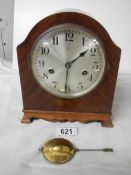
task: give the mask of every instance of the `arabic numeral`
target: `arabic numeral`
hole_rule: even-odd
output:
[[[38,61],[39,67],[44,67],[44,60],[40,60]]]
[[[78,83],[78,87],[76,88],[80,89],[83,89],[83,84],[82,83]]]
[[[93,75],[91,73],[90,77],[90,81],[94,80],[93,79]]]
[[[85,44],[85,37],[83,37],[82,41],[83,47]]]
[[[43,73],[43,79],[48,79],[48,74],[47,73]]]
[[[53,36],[53,45],[58,45],[58,36]]]
[[[62,129],[61,130],[61,134],[65,135],[69,135],[70,134],[71,136],[72,132],[72,129],[64,128]]]
[[[73,41],[74,34],[72,33],[74,32],[69,32],[65,34],[65,41]]]
[[[49,54],[49,48],[47,47],[43,47],[41,48],[42,50],[41,49],[42,55],[46,54],[45,55]]]
[[[65,92],[68,93],[70,93],[71,90],[69,85],[68,85]]]
[[[99,62],[94,62],[93,65],[93,70],[96,71],[100,71],[100,70],[102,66]]]
[[[92,48],[90,49],[91,55],[91,56],[95,56],[96,52],[96,48]]]
[[[51,82],[53,83],[53,88],[56,88],[57,84],[57,82],[53,81],[55,82]]]

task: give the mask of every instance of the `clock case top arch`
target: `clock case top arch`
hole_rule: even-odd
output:
[[[22,121],[25,122],[30,122],[31,118],[41,118],[49,120],[59,120],[66,121],[64,120],[75,121],[81,121],[83,122],[88,121],[92,121],[97,120],[105,122],[108,127],[108,125],[112,126],[110,118],[114,94],[119,65],[121,51],[119,47],[114,44],[109,35],[102,25],[94,19],[87,15],[75,12],[63,12],[54,14],[45,18],[36,24],[32,29],[25,40],[21,44],[17,46],[17,52],[20,77],[22,93],[23,101],[23,109],[24,115]],[[110,65],[102,81],[95,90],[85,96],[74,99],[62,99],[51,95],[45,91],[38,84],[33,77],[30,68],[30,56],[31,50],[35,42],[40,35],[47,30],[53,26],[61,24],[66,24],[64,23],[69,23],[81,25],[87,28],[97,35],[100,39],[104,47],[108,64]]]

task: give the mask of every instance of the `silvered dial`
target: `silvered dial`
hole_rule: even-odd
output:
[[[101,43],[97,37],[91,32],[87,29],[81,26],[72,24],[64,24],[62,25],[58,25],[50,29],[42,34],[35,43],[31,52],[31,69],[34,77],[39,84],[47,91],[53,95],[64,98],[74,98],[85,95],[95,88],[100,82],[104,74],[105,70],[106,63],[104,51],[103,47]]]

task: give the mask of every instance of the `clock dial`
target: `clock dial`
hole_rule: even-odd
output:
[[[34,77],[39,84],[47,91],[53,95],[64,98],[74,98],[85,95],[95,88],[99,84],[103,77],[105,71],[106,61],[104,49],[98,37],[88,29],[78,25],[72,24],[65,24],[61,25],[58,25],[48,30],[41,35],[35,43],[31,52],[31,69]]]

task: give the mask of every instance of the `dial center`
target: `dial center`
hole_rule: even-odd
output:
[[[71,63],[70,62],[66,62],[65,64],[65,68],[69,69],[71,67]]]

